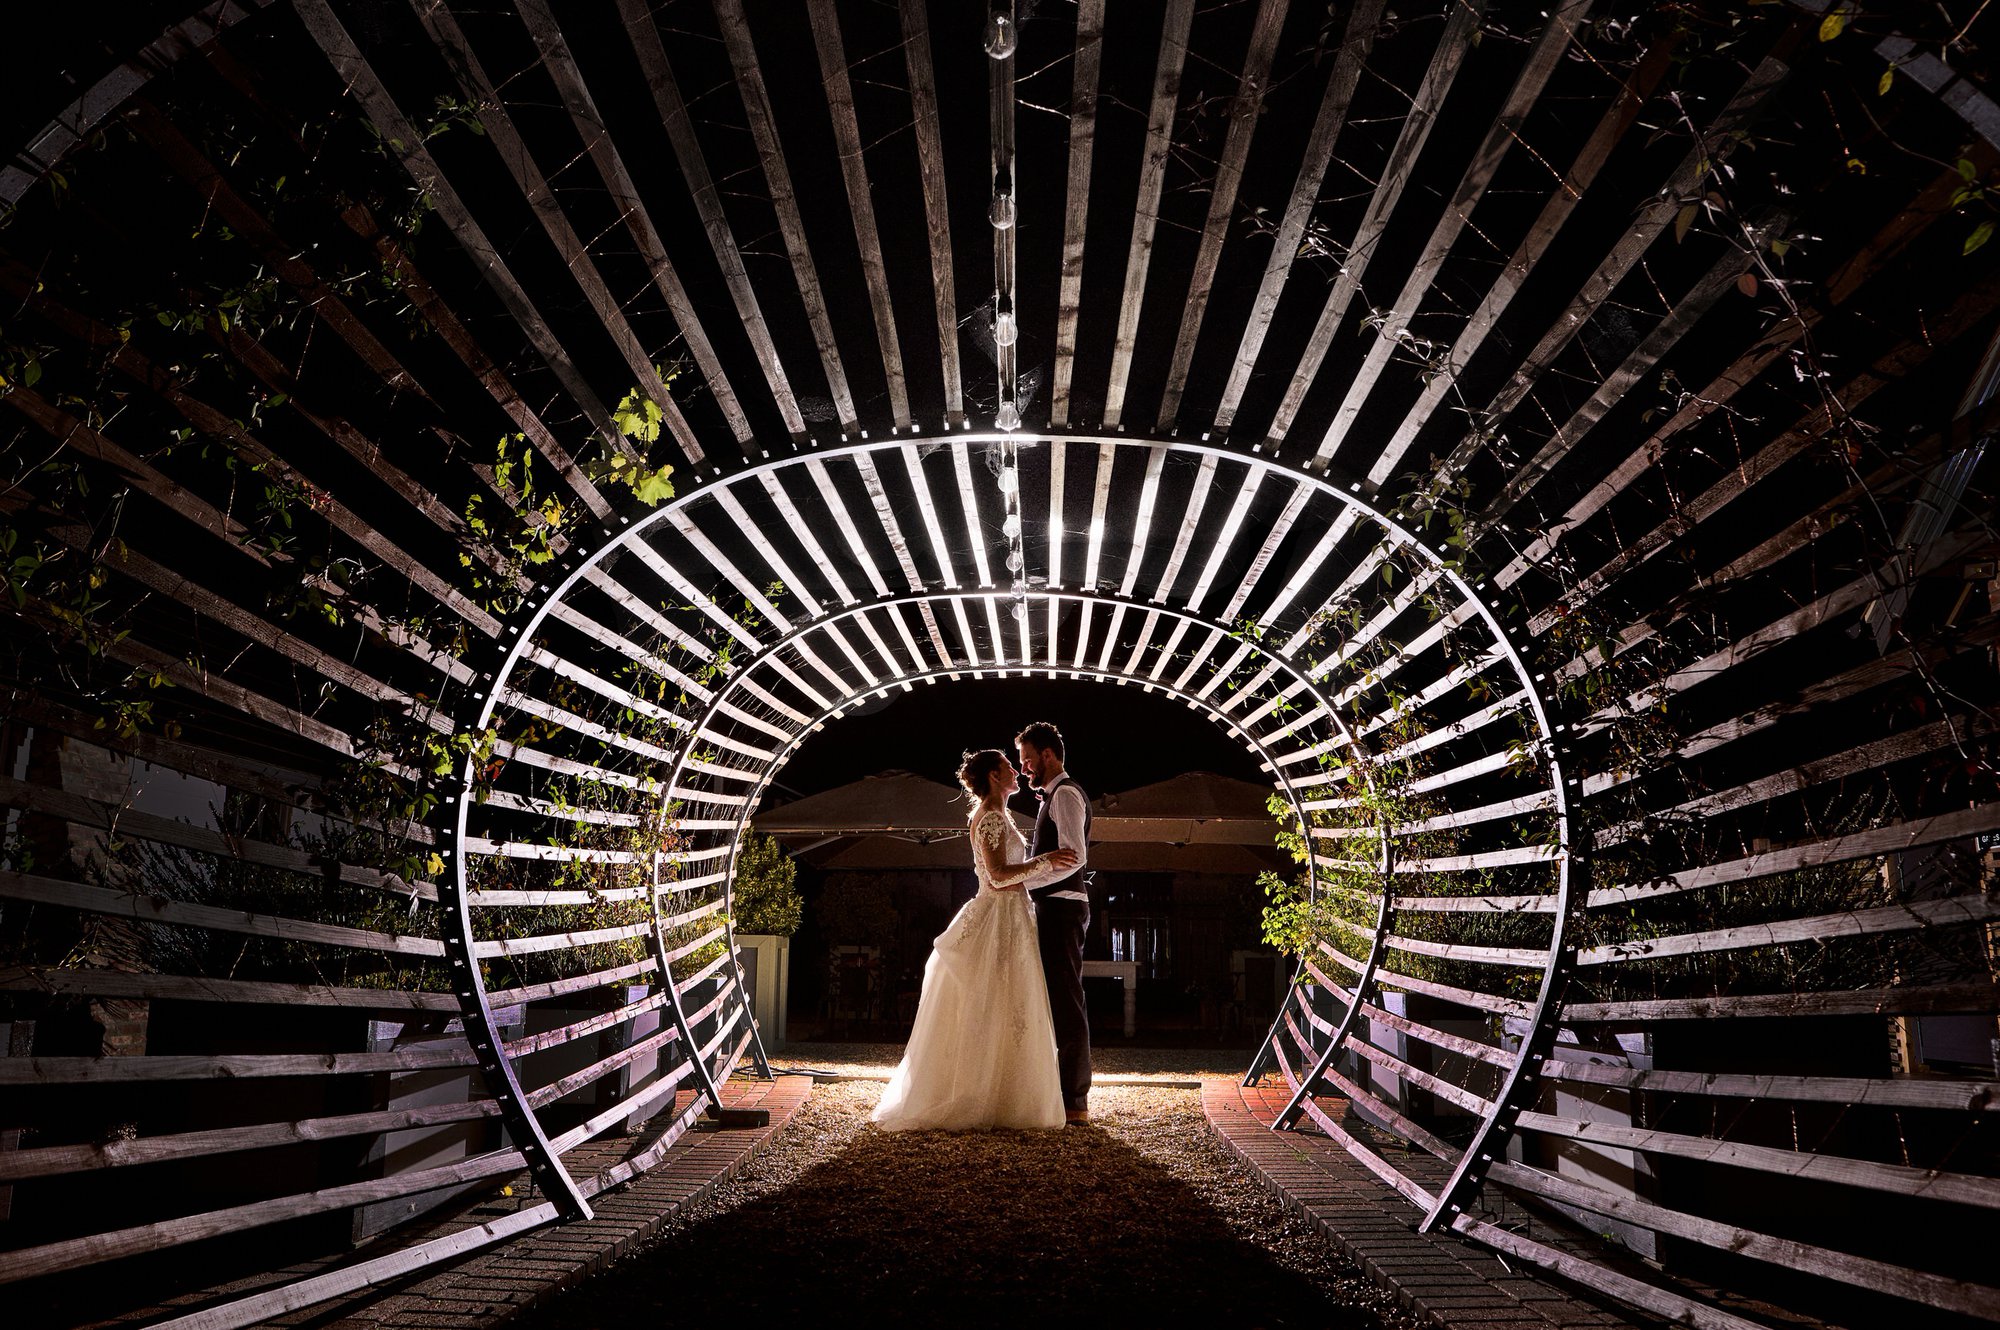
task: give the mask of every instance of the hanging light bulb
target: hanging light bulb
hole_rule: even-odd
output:
[[[997,191],[994,195],[989,208],[989,222],[995,230],[1006,231],[1015,225],[1015,203],[1011,192]]]
[[[1014,53],[1017,43],[1017,31],[1012,18],[1007,12],[996,10],[990,14],[985,30],[984,47],[988,55],[995,60],[1007,59]]]
[[[1006,565],[1010,572],[1019,573],[1025,564],[1021,553],[1017,550],[1009,553],[1006,560]]]
[[[1001,403],[996,415],[995,423],[997,428],[1006,431],[1018,430],[1021,425],[1021,417],[1013,401],[1006,401]]]
[[[1029,610],[1027,603],[1023,600],[1017,600],[1014,611],[1014,617],[1020,622],[1025,624],[1028,620]]]
[[[1000,346],[1005,347],[1014,345],[1018,342],[1019,334],[1018,324],[1010,308],[1003,308],[995,314],[994,331],[996,343]]]
[[[1011,494],[1016,492],[1019,487],[1018,471],[1012,467],[1008,467],[1001,470],[997,478],[997,484],[1000,491],[1004,494]]]
[[[1003,521],[1003,532],[1009,539],[1018,538],[1022,529],[1021,519],[1018,513],[1009,512]]]

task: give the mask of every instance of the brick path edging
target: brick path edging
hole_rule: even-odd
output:
[[[1287,1095],[1216,1078],[1204,1081],[1202,1096],[1205,1119],[1218,1140],[1291,1210],[1310,1219],[1327,1238],[1410,1313],[1427,1322],[1457,1330],[1538,1330],[1629,1326],[1634,1323],[1507,1266],[1492,1254],[1453,1235],[1417,1233],[1411,1206],[1349,1158],[1340,1146],[1316,1134],[1271,1131],[1265,1124],[1283,1109]]]

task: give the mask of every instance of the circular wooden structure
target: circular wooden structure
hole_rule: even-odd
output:
[[[1651,1313],[1700,1326],[1767,1325],[1772,1304],[1827,1321],[2000,1316],[1990,1274],[1939,1239],[2000,1206],[1992,1068],[1938,1050],[1993,1031],[1994,656],[2000,613],[1987,448],[2000,382],[2000,285],[1989,198],[2000,120],[1968,41],[1803,5],[1706,16],[1553,7],[1240,4],[747,7],[735,0],[568,7],[238,0],[154,32],[71,34],[129,49],[0,171],[10,627],[0,981],[11,1023],[0,1270],[57,1306],[105,1308],[97,1270],[196,1284],[340,1246],[330,1225],[530,1168],[542,1199],[459,1249],[570,1216],[658,1160],[740,1066],[766,1070],[728,917],[736,844],[768,786],[803,739],[887,691],[1009,674],[1090,678],[1193,708],[1264,763],[1302,849],[1303,966],[1253,1066],[1293,1091],[1275,1129],[1324,1131],[1437,1226]],[[241,1325],[436,1258],[421,1245],[190,1314],[186,1324]],[[175,817],[157,792],[192,777],[213,814]],[[393,1156],[444,1133],[456,1153],[409,1168]],[[644,1123],[643,1146],[612,1164],[593,1150]],[[1862,1204],[1887,1216],[1873,1233],[1837,1219]]]

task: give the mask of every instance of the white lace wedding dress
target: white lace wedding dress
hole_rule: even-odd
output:
[[[926,967],[915,1024],[905,1054],[871,1118],[887,1130],[927,1129],[1060,1128],[1065,1122],[1055,1041],[1033,914],[1026,890],[1062,875],[1039,859],[1026,861],[1024,839],[1003,810],[981,813],[971,832],[979,890],[938,937]]]

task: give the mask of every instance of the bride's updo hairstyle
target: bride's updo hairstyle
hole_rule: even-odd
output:
[[[1005,755],[998,750],[984,749],[965,754],[956,777],[971,799],[975,807],[986,798],[992,776],[1006,760]]]

